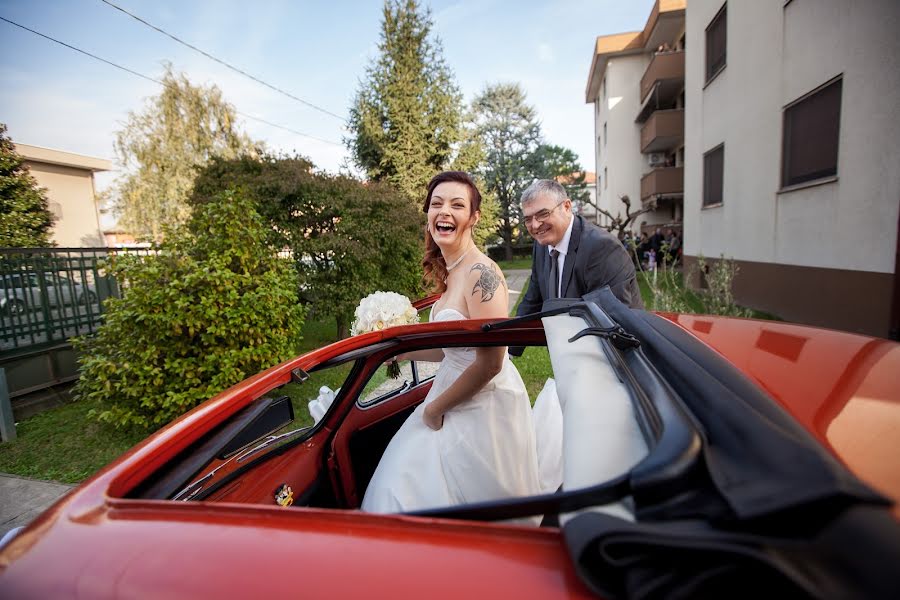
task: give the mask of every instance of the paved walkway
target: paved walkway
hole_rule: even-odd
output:
[[[9,530],[27,524],[70,490],[73,486],[24,478],[17,476],[0,473],[0,539]],[[510,270],[505,272],[509,293],[509,309],[511,314],[525,284],[530,276],[530,270]]]
[[[28,479],[17,476],[0,473],[0,539],[8,531],[14,528],[25,525],[49,507],[74,486],[57,483]]]
[[[514,307],[517,303],[522,290],[531,274],[531,270],[518,269],[504,271],[507,281],[507,285],[509,289],[509,311],[511,315]]]

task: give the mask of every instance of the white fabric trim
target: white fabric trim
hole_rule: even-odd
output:
[[[567,340],[587,326],[583,319],[566,315],[542,318],[563,417],[563,489],[568,491],[602,483],[627,472],[647,455],[648,451],[637,421],[629,394],[609,363],[596,338],[588,335],[570,344]],[[618,502],[589,509],[634,521],[633,513],[625,503]],[[561,522],[575,515],[561,515]]]

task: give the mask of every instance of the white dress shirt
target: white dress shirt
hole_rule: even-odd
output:
[[[558,263],[558,281],[556,282],[557,290],[557,297],[562,297],[561,288],[561,283],[563,271],[574,222],[574,215],[572,215],[568,226],[564,235],[558,244],[548,246],[548,253],[552,252],[554,249],[558,251],[559,255],[557,259]]]

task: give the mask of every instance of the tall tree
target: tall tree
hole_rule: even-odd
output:
[[[54,219],[48,208],[48,201],[44,189],[39,187],[31,175],[23,157],[17,153],[13,142],[6,134],[7,128],[5,124],[0,123],[0,247],[42,247],[51,245],[50,234]]]
[[[117,159],[127,172],[116,183],[116,203],[122,225],[141,240],[161,241],[165,228],[186,222],[190,212],[186,200],[192,188],[197,168],[203,166],[216,154],[230,159],[243,154],[257,154],[256,145],[237,128],[235,109],[223,99],[221,91],[215,86],[193,86],[184,74],[176,75],[167,64],[162,81],[165,88],[160,95],[152,98],[144,111],[139,113],[130,112],[124,127],[117,134],[114,146]]]
[[[477,130],[486,154],[486,160],[481,174],[486,184],[487,191],[493,195],[499,206],[498,230],[506,250],[506,258],[510,260],[513,256],[513,243],[517,236],[521,219],[520,194],[533,178],[533,165],[532,156],[541,144],[541,132],[535,109],[526,103],[525,93],[519,85],[501,83],[488,86],[473,102],[472,106]]]
[[[450,69],[444,61],[440,41],[433,35],[430,11],[415,0],[385,0],[379,54],[367,69],[365,78],[361,82],[351,109],[349,121],[350,136],[345,139],[354,161],[371,180],[388,182],[416,202],[423,197],[427,182],[438,171],[452,167],[465,168],[464,162],[471,157],[471,149],[465,146],[475,140],[466,139],[462,123],[464,107],[461,94]],[[460,164],[453,164],[456,157],[461,159]]]
[[[590,197],[588,193],[584,188],[585,184],[585,174],[582,170],[576,154],[570,149],[561,146],[542,143],[530,157],[530,168],[535,178],[556,180],[565,188],[570,199],[576,202],[583,202]]]

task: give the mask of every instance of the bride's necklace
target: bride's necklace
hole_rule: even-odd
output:
[[[459,265],[465,257],[475,246],[473,245],[455,260],[452,264],[447,266],[446,269],[448,273]]]

